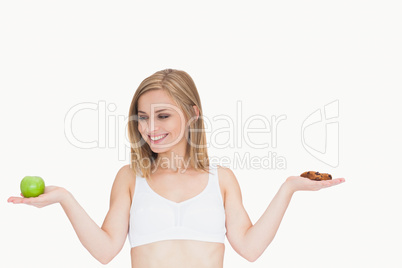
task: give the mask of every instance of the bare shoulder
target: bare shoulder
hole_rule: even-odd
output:
[[[135,176],[135,171],[131,168],[129,164],[122,166],[119,171],[120,173],[120,171],[125,173],[133,175],[134,174]]]
[[[233,188],[233,184],[238,185],[238,183],[234,173],[233,172],[230,168],[217,165],[218,171],[219,182],[220,186],[224,189],[224,194],[226,198],[227,190]]]
[[[122,166],[119,170],[117,174],[118,176],[116,177],[127,182],[131,181],[134,176],[135,178],[135,173],[132,169],[129,164]]]
[[[242,202],[242,193],[241,188],[239,182],[234,173],[230,168],[217,165],[218,167],[218,174],[220,182],[220,186],[224,188],[225,204],[228,200],[232,202],[235,200],[235,202]]]
[[[125,185],[129,189],[130,193],[130,197],[131,197],[133,192],[134,192],[135,183],[135,179],[136,175],[134,170],[131,168],[129,164],[122,166],[119,170],[116,177],[116,181]]]
[[[230,180],[236,179],[235,176],[235,175],[231,169],[227,167],[222,167],[224,166],[217,165],[218,169],[218,174],[219,178],[223,183],[227,183],[229,181],[230,184]]]

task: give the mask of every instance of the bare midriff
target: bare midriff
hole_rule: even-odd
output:
[[[163,240],[131,248],[131,258],[132,268],[169,268],[173,267],[178,268],[223,268],[223,261],[225,248],[225,244],[221,243],[189,240]]]

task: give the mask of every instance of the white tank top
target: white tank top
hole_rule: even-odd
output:
[[[217,165],[211,165],[208,183],[205,189],[199,194],[194,197],[178,203],[167,199],[158,194],[150,188],[145,178],[141,177],[137,174],[135,189],[130,211],[129,229],[128,236],[131,247],[134,247],[162,240],[174,240],[178,239],[193,240],[224,243],[226,231],[225,224],[225,210],[218,180]]]

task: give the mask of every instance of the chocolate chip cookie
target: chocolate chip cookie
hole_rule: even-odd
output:
[[[299,175],[302,177],[309,178],[309,179],[318,181],[325,180],[332,180],[332,178],[331,174],[326,173],[322,173],[313,171],[307,171]]]

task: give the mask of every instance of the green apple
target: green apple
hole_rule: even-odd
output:
[[[21,193],[22,193],[24,197],[28,198],[29,197],[36,197],[44,193],[45,185],[44,181],[41,177],[37,176],[25,176],[22,180],[20,185]]]

